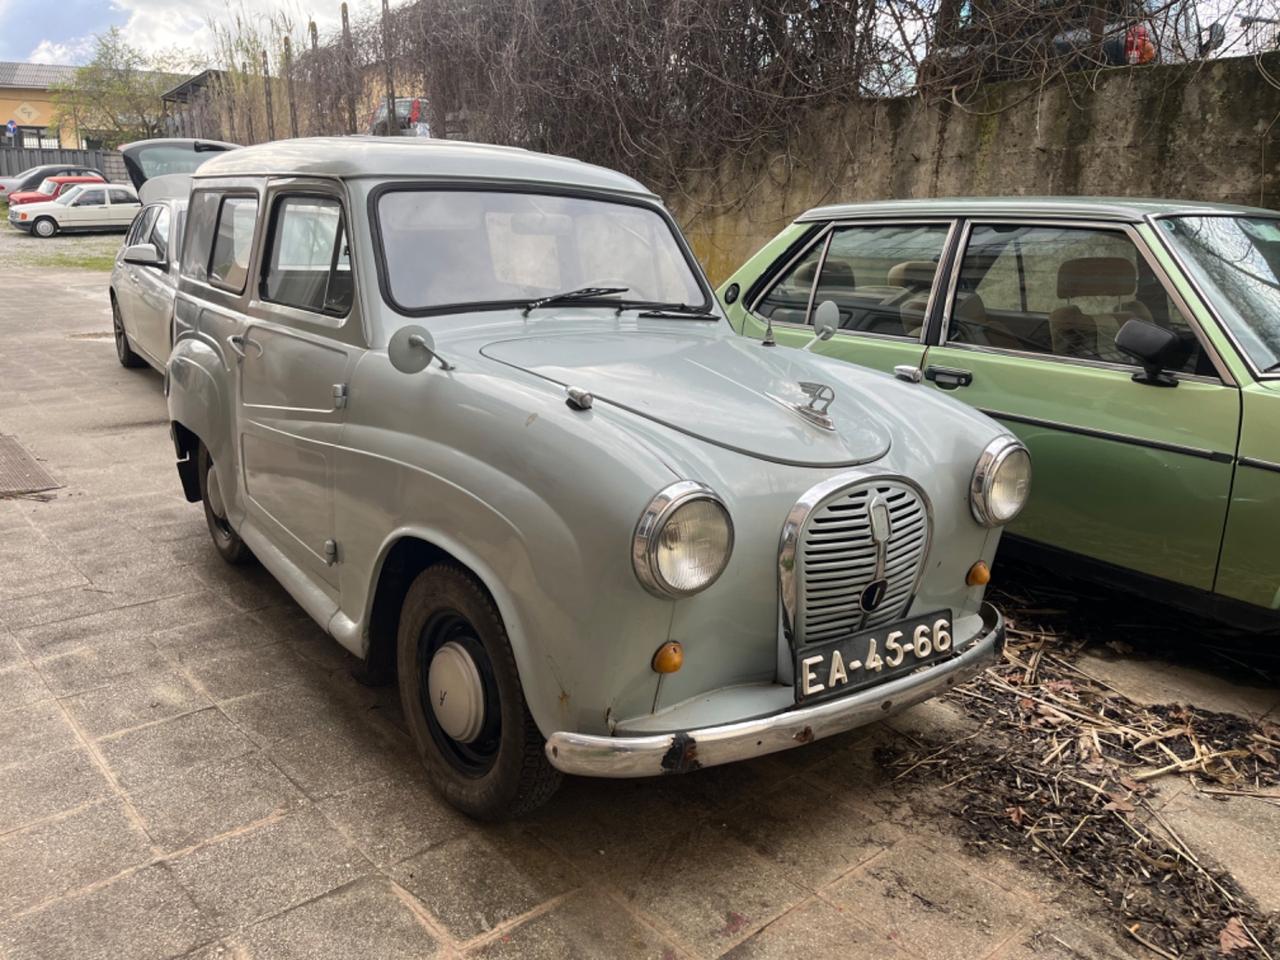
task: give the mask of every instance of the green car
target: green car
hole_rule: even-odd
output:
[[[813,350],[949,392],[1007,425],[1030,449],[1036,477],[1029,503],[1004,537],[1008,548],[1033,552],[1065,572],[1083,573],[1243,626],[1275,630],[1280,620],[1280,213],[1216,204],[1093,198],[993,198],[881,202],[823,207],[807,211],[744,264],[718,291],[734,327],[744,335],[797,347],[811,343],[818,306],[832,300],[840,315],[835,333]]]

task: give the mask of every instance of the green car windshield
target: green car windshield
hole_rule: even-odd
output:
[[[1207,216],[1178,216],[1159,220],[1160,226],[1166,239],[1181,256],[1188,270],[1210,299],[1213,307],[1255,366],[1264,372],[1280,372],[1280,219],[1259,217]]]

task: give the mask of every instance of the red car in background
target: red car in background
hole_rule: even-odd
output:
[[[10,206],[53,200],[70,187],[80,183],[93,182],[103,182],[105,178],[94,173],[93,175],[55,176],[44,179],[36,190],[15,192],[8,197],[8,202]]]

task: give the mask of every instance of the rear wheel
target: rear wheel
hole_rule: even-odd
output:
[[[34,221],[32,229],[33,233],[42,238],[49,238],[53,236],[57,233],[58,229],[56,222],[52,219],[48,217],[42,217]]]
[[[113,333],[118,359],[122,366],[129,368],[137,368],[145,365],[145,361],[133,351],[124,328],[120,311],[116,298],[112,295],[111,302]]]
[[[473,578],[458,567],[441,564],[429,568],[417,576],[403,601],[397,639],[398,673],[402,703],[407,722],[433,783],[450,803],[475,818],[493,820],[519,816],[545,803],[557,790],[562,776],[546,760],[543,738],[529,713],[505,628],[493,601]]]
[[[245,564],[254,558],[252,553],[229,523],[216,467],[206,447],[201,442],[197,457],[197,465],[201,497],[207,524],[215,546],[224,560],[233,565]]]

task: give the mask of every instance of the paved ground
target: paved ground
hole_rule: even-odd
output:
[[[0,433],[16,435],[64,485],[50,500],[0,501],[0,956],[12,958],[309,957],[798,957],[941,958],[1118,957],[1140,949],[1080,892],[1000,860],[977,858],[948,836],[948,824],[894,785],[871,757],[875,746],[962,721],[954,707],[933,703],[866,731],[765,760],[674,779],[638,782],[569,781],[550,808],[521,824],[482,828],[449,811],[427,787],[401,724],[395,692],[365,690],[350,679],[351,658],[316,628],[261,569],[228,569],[211,549],[200,510],[182,500],[173,466],[159,375],[120,368],[113,355],[103,273],[15,265],[0,240],[0,283],[41,293],[0,302]],[[1175,785],[1159,797],[1192,845],[1249,873],[1248,890],[1280,909],[1273,864],[1280,809],[1247,800],[1215,805]],[[1209,700],[1257,715],[1275,711],[1280,691],[1230,688],[1202,675],[1111,659],[1094,666],[1138,696]]]

